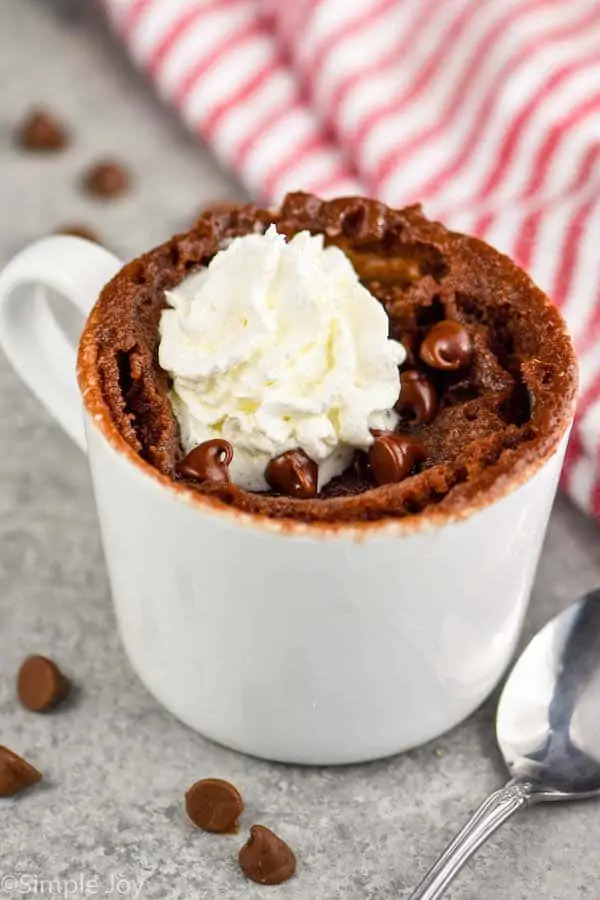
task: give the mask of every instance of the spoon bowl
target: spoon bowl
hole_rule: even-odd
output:
[[[600,588],[587,594],[546,625],[532,640],[514,667],[504,688],[497,712],[496,728],[499,746],[513,780],[530,782],[534,792],[546,799],[567,799],[586,798],[600,793],[600,620]]]
[[[526,647],[507,680],[498,707],[496,726],[498,743],[511,777],[508,783],[488,797],[436,862],[409,900],[437,900],[470,857],[504,821],[520,809],[539,802],[583,799],[600,796],[600,607],[600,588],[584,595],[544,627]]]

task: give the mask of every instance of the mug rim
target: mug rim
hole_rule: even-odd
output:
[[[78,372],[83,405],[87,420],[97,431],[119,458],[132,465],[137,472],[154,484],[166,489],[174,499],[207,514],[222,516],[232,523],[282,535],[318,538],[329,537],[350,537],[359,542],[372,536],[385,535],[405,536],[421,532],[435,530],[464,520],[496,503],[530,481],[536,473],[542,469],[556,453],[562,441],[570,432],[576,405],[576,392],[556,427],[544,453],[518,458],[510,472],[493,476],[489,485],[481,485],[476,495],[456,509],[426,508],[418,513],[396,518],[387,516],[374,520],[335,521],[327,520],[315,520],[308,522],[289,517],[272,517],[241,509],[224,503],[217,498],[200,492],[189,486],[175,481],[140,456],[129,444],[115,425],[97,383],[85,377],[94,368],[83,369],[80,353]],[[489,467],[482,475],[492,472],[494,467]]]

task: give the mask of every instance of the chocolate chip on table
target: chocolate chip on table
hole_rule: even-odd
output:
[[[400,482],[409,475],[414,466],[425,458],[426,452],[422,444],[404,435],[393,432],[387,432],[373,431],[374,441],[368,452],[368,459],[373,479],[378,486]]]
[[[8,797],[18,793],[38,782],[42,779],[42,774],[24,759],[0,744],[0,797]]]
[[[407,424],[420,425],[428,423],[435,415],[438,403],[435,388],[427,376],[415,369],[408,369],[400,372],[400,380],[401,384],[400,395],[395,407],[400,416]]]
[[[67,697],[70,691],[70,683],[53,660],[37,655],[32,655],[23,662],[19,670],[17,678],[17,692],[20,701],[25,708],[37,712],[44,712],[53,709]]]
[[[90,227],[84,224],[74,223],[58,227],[54,233],[77,237],[99,244],[103,243],[97,233]]]
[[[265,478],[270,487],[281,494],[300,499],[310,499],[316,495],[318,486],[318,466],[304,451],[297,449],[288,451],[274,458],[269,462],[265,471]]]
[[[39,152],[58,151],[66,147],[68,143],[68,133],[62,124],[48,111],[41,109],[34,109],[27,116],[17,130],[16,141],[20,148],[29,151]]]
[[[280,838],[267,828],[261,825],[253,825],[250,830],[250,837],[239,853],[239,864],[245,876],[252,881],[265,885],[278,885],[290,879],[296,871],[296,858],[290,847]]]
[[[233,785],[223,779],[207,778],[199,781],[190,787],[185,796],[186,810],[189,817],[194,824],[207,831],[215,833],[225,833],[234,831],[239,817],[243,811],[244,805],[241,795]]]
[[[471,361],[473,349],[471,337],[467,329],[459,322],[452,320],[445,320],[435,324],[427,333],[421,345],[420,352],[421,360],[427,365],[435,369],[453,371],[466,367]]]
[[[111,160],[106,160],[95,164],[84,173],[82,184],[87,193],[100,198],[109,198],[116,197],[126,192],[130,185],[130,176],[127,170],[118,162]]]
[[[229,466],[233,458],[233,447],[228,441],[217,438],[201,443],[186,455],[177,465],[177,473],[184,478],[189,477],[204,482],[213,482],[230,483]]]

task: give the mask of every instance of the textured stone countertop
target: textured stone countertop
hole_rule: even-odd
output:
[[[423,748],[379,763],[335,769],[304,769],[258,762],[209,743],[173,719],[152,700],[129,668],[115,631],[86,462],[0,358],[0,741],[21,752],[46,773],[46,782],[20,799],[1,802],[0,896],[114,896],[191,900],[227,898],[306,900],[395,900],[406,896],[434,857],[483,797],[505,776],[493,736],[495,697],[455,731]],[[89,0],[0,0],[0,264],[26,243],[68,220],[92,223],[115,251],[126,257],[186,225],[200,203],[240,193],[155,99],[115,46]],[[600,806],[590,803],[534,810],[509,822],[477,857],[447,894],[453,900],[570,900],[599,897]],[[205,774],[230,778],[246,795],[248,811],[243,822],[262,821],[287,838],[299,855],[298,877],[280,888],[261,888],[242,879],[235,857],[243,836],[215,837],[196,830],[185,819],[181,798],[188,784]],[[527,637],[574,596],[600,582],[600,531],[561,498],[555,507],[527,621]],[[34,651],[57,657],[80,688],[67,709],[45,718],[26,713],[14,703],[13,677],[22,656]],[[31,104],[45,102],[72,123],[77,142],[54,160],[21,156],[11,145],[11,126]],[[127,198],[104,206],[82,198],[74,184],[85,163],[107,153],[124,159],[135,173],[135,189]]]

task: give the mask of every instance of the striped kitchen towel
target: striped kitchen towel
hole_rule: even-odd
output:
[[[394,206],[422,200],[428,213],[455,229],[480,235],[521,263],[562,309],[574,336],[581,362],[581,397],[579,411],[565,466],[564,486],[575,501],[600,518],[600,0],[104,0],[115,26],[136,62],[149,74],[161,94],[257,199],[273,202],[288,190],[307,189],[323,196],[359,193],[377,197]]]

